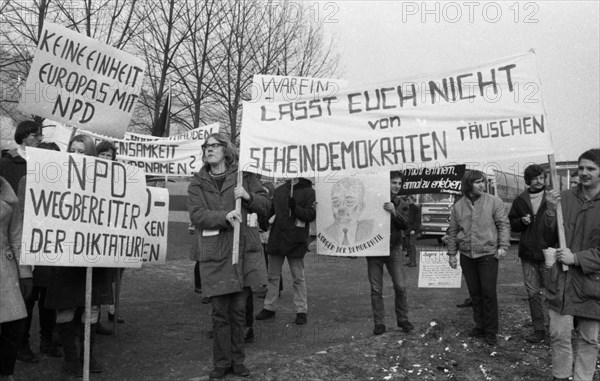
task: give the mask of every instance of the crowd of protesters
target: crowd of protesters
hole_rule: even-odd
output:
[[[486,192],[487,176],[478,170],[467,171],[462,181],[462,197],[452,206],[447,237],[449,266],[456,268],[459,262],[468,288],[474,323],[469,336],[482,338],[487,345],[496,346],[499,328],[497,285],[499,262],[510,248],[510,231],[520,232],[519,253],[534,331],[525,340],[534,343],[548,340],[552,350],[552,373],[555,380],[592,380],[598,356],[600,325],[600,148],[583,152],[578,161],[577,184],[562,192],[548,188],[547,174],[540,165],[531,165],[524,170],[524,178],[528,187],[514,202],[508,215],[501,199]],[[316,219],[316,200],[312,182],[303,178],[289,180],[277,188],[261,183],[259,176],[249,173],[238,174],[236,148],[226,135],[215,133],[207,137],[202,147],[204,166],[194,176],[188,188],[188,205],[194,241],[192,257],[196,263],[197,281],[195,287],[212,307],[213,368],[208,379],[223,379],[229,373],[244,377],[251,373],[245,365],[245,344],[253,339],[253,321],[275,317],[280,292],[282,267],[286,257],[291,273],[297,325],[308,322],[308,300],[303,258],[308,250],[309,224]],[[15,141],[20,147],[3,155],[0,176],[1,251],[0,256],[0,380],[12,380],[15,361],[34,362],[39,360],[28,342],[34,303],[38,302],[41,332],[40,352],[51,357],[63,357],[62,371],[73,376],[83,376],[83,337],[85,282],[85,269],[74,267],[39,267],[34,269],[19,264],[25,185],[27,147],[40,147],[42,131],[36,123],[27,121],[16,126]],[[396,323],[403,332],[410,333],[414,328],[408,317],[408,297],[401,248],[407,251],[409,268],[417,266],[416,237],[419,233],[420,211],[413,198],[399,196],[402,180],[401,172],[391,171],[390,176],[390,200],[381,205],[391,218],[389,256],[366,257],[374,324],[373,335],[386,333],[383,299],[383,267],[387,268],[393,284]],[[109,305],[109,320],[121,319],[114,307],[122,271],[103,268],[93,268],[89,372],[102,372],[103,368],[94,355],[94,339],[102,305]],[[116,160],[116,147],[108,142],[96,143],[87,135],[76,135],[69,142],[67,152]],[[357,198],[341,202],[338,208],[360,208],[364,191],[358,183],[342,184],[347,197]],[[264,306],[254,317],[253,290],[264,288]],[[239,229],[239,249],[234,259],[233,242],[235,229]],[[357,239],[344,228],[342,240]],[[560,239],[559,222],[562,218],[564,229],[564,242]],[[58,333],[59,343],[53,341],[53,331]]]

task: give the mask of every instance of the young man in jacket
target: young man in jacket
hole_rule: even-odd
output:
[[[256,317],[257,320],[266,320],[275,316],[279,295],[279,290],[283,261],[287,258],[291,273],[293,284],[293,296],[296,312],[295,323],[300,325],[307,323],[307,296],[304,269],[304,257],[307,251],[307,241],[309,233],[309,225],[316,217],[316,211],[314,207],[316,196],[311,181],[303,178],[294,179],[275,189],[272,201],[271,214],[275,214],[275,218],[272,224],[267,246],[268,256],[268,287],[263,308]]]
[[[512,231],[520,233],[519,249],[518,254],[521,261],[525,287],[528,294],[530,311],[534,332],[525,338],[529,343],[538,343],[544,340],[548,326],[548,309],[546,304],[542,282],[542,275],[544,264],[543,250],[549,246],[543,239],[544,225],[544,215],[547,208],[545,200],[545,185],[546,177],[544,169],[536,163],[527,167],[524,172],[524,180],[529,187],[515,199],[509,213],[509,219]]]
[[[472,337],[483,337],[487,345],[497,345],[497,335],[499,327],[497,291],[496,291],[499,262],[505,255],[510,245],[510,227],[502,200],[485,192],[486,180],[485,173],[475,170],[465,172],[462,182],[462,189],[463,197],[453,205],[448,232],[448,247],[449,265],[453,268],[457,268],[458,260],[457,255],[460,251],[460,264],[472,301],[473,315],[475,326],[468,334]]]
[[[580,183],[576,188],[565,190],[559,194],[556,190],[548,191],[547,198],[548,207],[544,215],[548,236],[547,241],[557,240],[557,222],[556,211],[560,203],[564,219],[565,248],[557,248],[556,263],[550,268],[545,268],[544,277],[549,307],[550,329],[552,352],[552,371],[554,380],[567,380],[572,376],[574,380],[592,380],[598,358],[600,326],[600,149],[592,149],[583,153],[578,159],[578,170]],[[578,324],[576,343],[577,350],[573,351],[571,335],[574,327],[574,319]],[[564,271],[562,265],[567,265],[568,269]]]
[[[383,207],[391,216],[390,256],[367,257],[368,277],[371,288],[371,301],[374,318],[374,334],[379,335],[386,332],[383,296],[383,267],[386,267],[392,280],[395,296],[395,309],[397,326],[407,333],[415,329],[408,319],[408,307],[405,276],[402,264],[401,248],[402,236],[402,230],[406,229],[406,222],[408,218],[408,204],[397,196],[402,184],[402,178],[400,171],[391,171],[390,180],[391,201],[384,203]]]

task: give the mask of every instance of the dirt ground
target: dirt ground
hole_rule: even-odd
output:
[[[514,244],[509,255],[501,262],[498,284],[500,311],[500,332],[498,346],[490,347],[478,340],[467,337],[466,333],[472,326],[471,310],[455,307],[467,297],[466,285],[459,289],[417,289],[418,269],[405,267],[408,281],[409,317],[417,329],[406,335],[396,328],[393,313],[393,291],[389,275],[385,276],[385,299],[388,333],[374,337],[365,259],[331,258],[308,253],[305,260],[309,307],[308,325],[295,326],[290,273],[284,264],[284,288],[275,320],[255,322],[256,342],[246,345],[246,365],[251,371],[250,380],[545,380],[551,380],[550,349],[547,344],[531,345],[523,339],[532,331],[520,266]],[[193,291],[193,262],[188,260],[189,246],[183,239],[178,245],[170,245],[167,263],[124,272],[121,301],[124,324],[119,325],[117,336],[99,336],[95,355],[107,368],[102,374],[91,374],[90,379],[99,381],[178,380],[196,381],[207,380],[212,366],[212,342],[206,334],[210,326],[210,307],[201,303],[202,295]],[[16,363],[15,378],[20,381],[76,380],[61,373],[61,360],[43,356],[38,364]],[[32,328],[32,347],[36,353],[39,345],[37,313]],[[420,250],[430,250],[438,248],[433,240],[418,241]],[[262,299],[255,298],[255,314],[262,308]],[[594,380],[600,380],[599,364]],[[106,323],[106,307],[101,320]]]

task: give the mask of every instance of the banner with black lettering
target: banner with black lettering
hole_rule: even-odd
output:
[[[283,102],[297,101],[308,96],[312,96],[316,99],[323,97],[335,96],[342,89],[348,87],[348,82],[340,79],[317,78],[290,76],[268,75],[254,75],[251,90],[251,97],[252,101]]]
[[[137,167],[143,170],[146,175],[186,177],[190,177],[200,170],[202,163],[202,145],[205,140],[176,140],[164,139],[153,141],[137,141],[117,139],[83,130],[78,130],[77,134],[85,134],[91,136],[97,144],[103,140],[107,140],[113,143],[117,149],[117,160],[124,163]],[[61,138],[67,136],[67,134],[60,134]],[[66,143],[62,141],[60,145]]]
[[[174,140],[178,141],[187,140],[200,140],[204,141],[211,134],[219,132],[219,123],[215,123],[208,125],[199,127],[185,132],[185,133],[167,137],[158,137],[150,135],[140,134],[135,133],[131,132],[125,132],[124,140],[141,141],[147,141]]]
[[[274,177],[317,177],[321,173],[402,168],[406,163],[433,164],[447,164],[508,159],[552,154],[551,135],[541,96],[541,86],[534,52],[529,52],[483,64],[441,74],[429,74],[351,89],[343,89],[337,94],[316,99],[311,94],[297,101],[275,102],[244,102],[242,119],[240,157],[243,170]]]
[[[19,110],[25,115],[35,115],[103,134],[119,138],[123,137],[135,108],[142,85],[146,64],[143,60],[96,40],[56,24],[45,22],[25,85],[21,92]]]
[[[153,264],[165,264],[167,253],[168,224],[169,220],[169,192],[167,188],[147,187],[148,197],[144,215],[145,219],[144,229],[146,234],[144,242],[143,257],[143,262]]]
[[[413,167],[409,165],[402,171],[403,177],[402,186],[398,194],[401,195],[431,193],[444,193],[456,195],[461,195],[461,182],[465,172],[466,165],[460,165],[439,166],[431,167]]]
[[[131,166],[118,162],[105,160],[94,157],[32,148],[27,148],[27,166],[21,260],[23,264],[77,267],[141,267],[146,243],[145,216],[148,200],[144,173]]]

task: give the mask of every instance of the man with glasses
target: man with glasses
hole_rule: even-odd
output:
[[[508,215],[512,231],[521,233],[520,237],[518,254],[521,261],[525,287],[527,291],[531,316],[534,332],[524,339],[531,343],[539,343],[545,339],[548,328],[548,308],[545,302],[545,296],[542,281],[542,273],[544,265],[544,259],[543,250],[549,246],[543,239],[543,233],[544,229],[543,216],[547,208],[545,200],[545,189],[546,175],[544,169],[536,163],[527,167],[524,172],[524,180],[529,187],[515,199]]]

